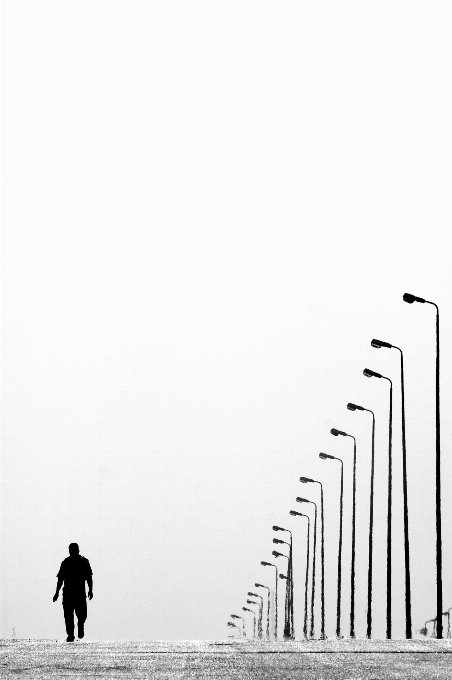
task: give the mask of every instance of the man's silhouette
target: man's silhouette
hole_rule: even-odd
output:
[[[58,598],[59,592],[64,582],[62,601],[68,642],[74,642],[74,610],[77,617],[78,623],[78,635],[79,639],[84,638],[84,623],[87,617],[87,607],[85,587],[85,579],[88,583],[89,590],[88,595],[90,601],[93,597],[92,588],[92,571],[88,559],[79,554],[79,546],[75,543],[69,544],[69,557],[65,558],[61,564],[57,577],[58,579],[56,592],[53,598],[54,603]]]

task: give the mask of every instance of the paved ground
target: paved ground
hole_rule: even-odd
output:
[[[73,643],[51,640],[0,640],[0,677],[32,679],[43,678],[151,678],[157,680],[185,678],[195,679],[294,680],[302,679],[317,680],[368,680],[393,679],[450,680],[452,676],[452,640],[426,640],[409,641],[328,640],[324,641],[264,643],[250,641],[124,642],[93,642],[77,641]]]

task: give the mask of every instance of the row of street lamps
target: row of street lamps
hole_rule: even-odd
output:
[[[439,310],[436,304],[405,292],[402,299],[409,304],[416,302],[430,304],[436,308],[436,587],[437,615],[434,619],[437,639],[443,638],[442,611],[442,554],[441,529],[440,403],[439,398]],[[404,521],[405,612],[406,639],[412,639],[411,593],[406,452],[404,374],[403,353],[401,348],[384,341],[372,339],[371,347],[395,349],[400,353],[401,402],[402,424],[403,513]],[[392,454],[393,385],[391,379],[365,367],[364,376],[386,380],[389,384],[388,490],[387,524],[386,607],[386,637],[391,640],[392,634]],[[274,558],[285,557],[288,561],[287,575],[280,573],[276,564],[262,561],[260,565],[274,567],[276,579],[274,599],[275,619],[274,626],[276,639],[278,639],[278,581],[283,578],[286,582],[284,639],[294,639],[293,618],[292,543],[292,534],[289,530],[275,525],[273,530],[287,532],[290,536],[290,542],[274,537],[273,543],[288,545],[289,555],[273,550]],[[313,549],[311,575],[311,596],[310,629],[308,635],[308,592],[310,561],[310,536],[311,518],[306,514],[290,509],[290,515],[307,518],[307,548],[305,581],[303,634],[305,639],[313,638],[315,634],[314,614],[317,542],[317,503],[307,498],[297,497],[297,502],[314,505]],[[369,412],[372,416],[372,432],[368,556],[367,610],[367,638],[372,638],[372,603],[375,443],[375,413],[368,408],[349,402],[347,410]],[[356,511],[356,455],[357,449],[355,436],[332,427],[331,435],[348,437],[353,440],[353,479],[351,575],[350,637],[355,638],[355,565]],[[336,637],[342,638],[341,625],[342,547],[343,525],[343,459],[326,453],[320,453],[319,457],[324,460],[334,460],[340,462],[340,511],[339,526]],[[254,587],[267,589],[267,620],[265,634],[262,625],[264,604],[263,597],[249,591],[248,596],[257,598],[261,601],[247,600],[247,604],[259,604],[259,613],[244,606],[243,611],[253,612],[253,636],[270,639],[270,606],[271,588],[256,583]],[[320,488],[321,536],[321,622],[320,639],[325,639],[324,549],[324,520],[323,487],[322,482],[306,477],[300,477],[301,482],[307,484],[318,484]],[[235,619],[242,619],[241,635],[245,636],[245,618],[231,615]],[[228,625],[238,627],[235,623],[229,621]]]

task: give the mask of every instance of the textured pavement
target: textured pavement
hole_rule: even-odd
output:
[[[158,680],[183,678],[212,680],[242,678],[248,680],[296,680],[303,678],[315,680],[384,680],[394,678],[432,680],[450,680],[452,676],[452,640],[378,641],[357,640],[262,643],[251,641],[180,641],[100,642],[78,641],[71,643],[53,640],[5,640],[0,640],[0,677],[33,679],[42,678],[150,678]]]

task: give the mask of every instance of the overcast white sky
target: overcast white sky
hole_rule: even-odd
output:
[[[435,615],[435,551],[434,308],[402,302],[404,291],[436,301],[441,310],[444,573],[444,610],[452,605],[450,521],[451,479],[450,119],[450,2],[2,2],[3,114],[2,342],[3,420],[1,475],[1,636],[65,638],[61,601],[52,603],[58,569],[74,540],[93,568],[94,599],[88,603],[87,640],[225,638],[229,614],[239,613],[256,581],[271,584],[273,572],[259,563],[271,559],[272,523],[294,530],[296,635],[302,637],[305,525],[288,515],[297,495],[318,493],[299,483],[300,474],[322,479],[325,490],[326,590],[327,635],[335,635],[339,473],[337,463],[317,459],[320,450],[344,457],[345,471],[343,626],[347,633],[350,594],[351,440],[333,438],[328,430],[335,426],[357,436],[357,635],[365,634],[371,416],[346,411],[347,401],[359,402],[377,413],[374,634],[385,635],[386,514],[388,383],[361,376],[366,365],[394,379],[394,636],[404,636],[404,606],[399,353],[369,347],[373,336],[401,346],[405,354],[413,629]]]

